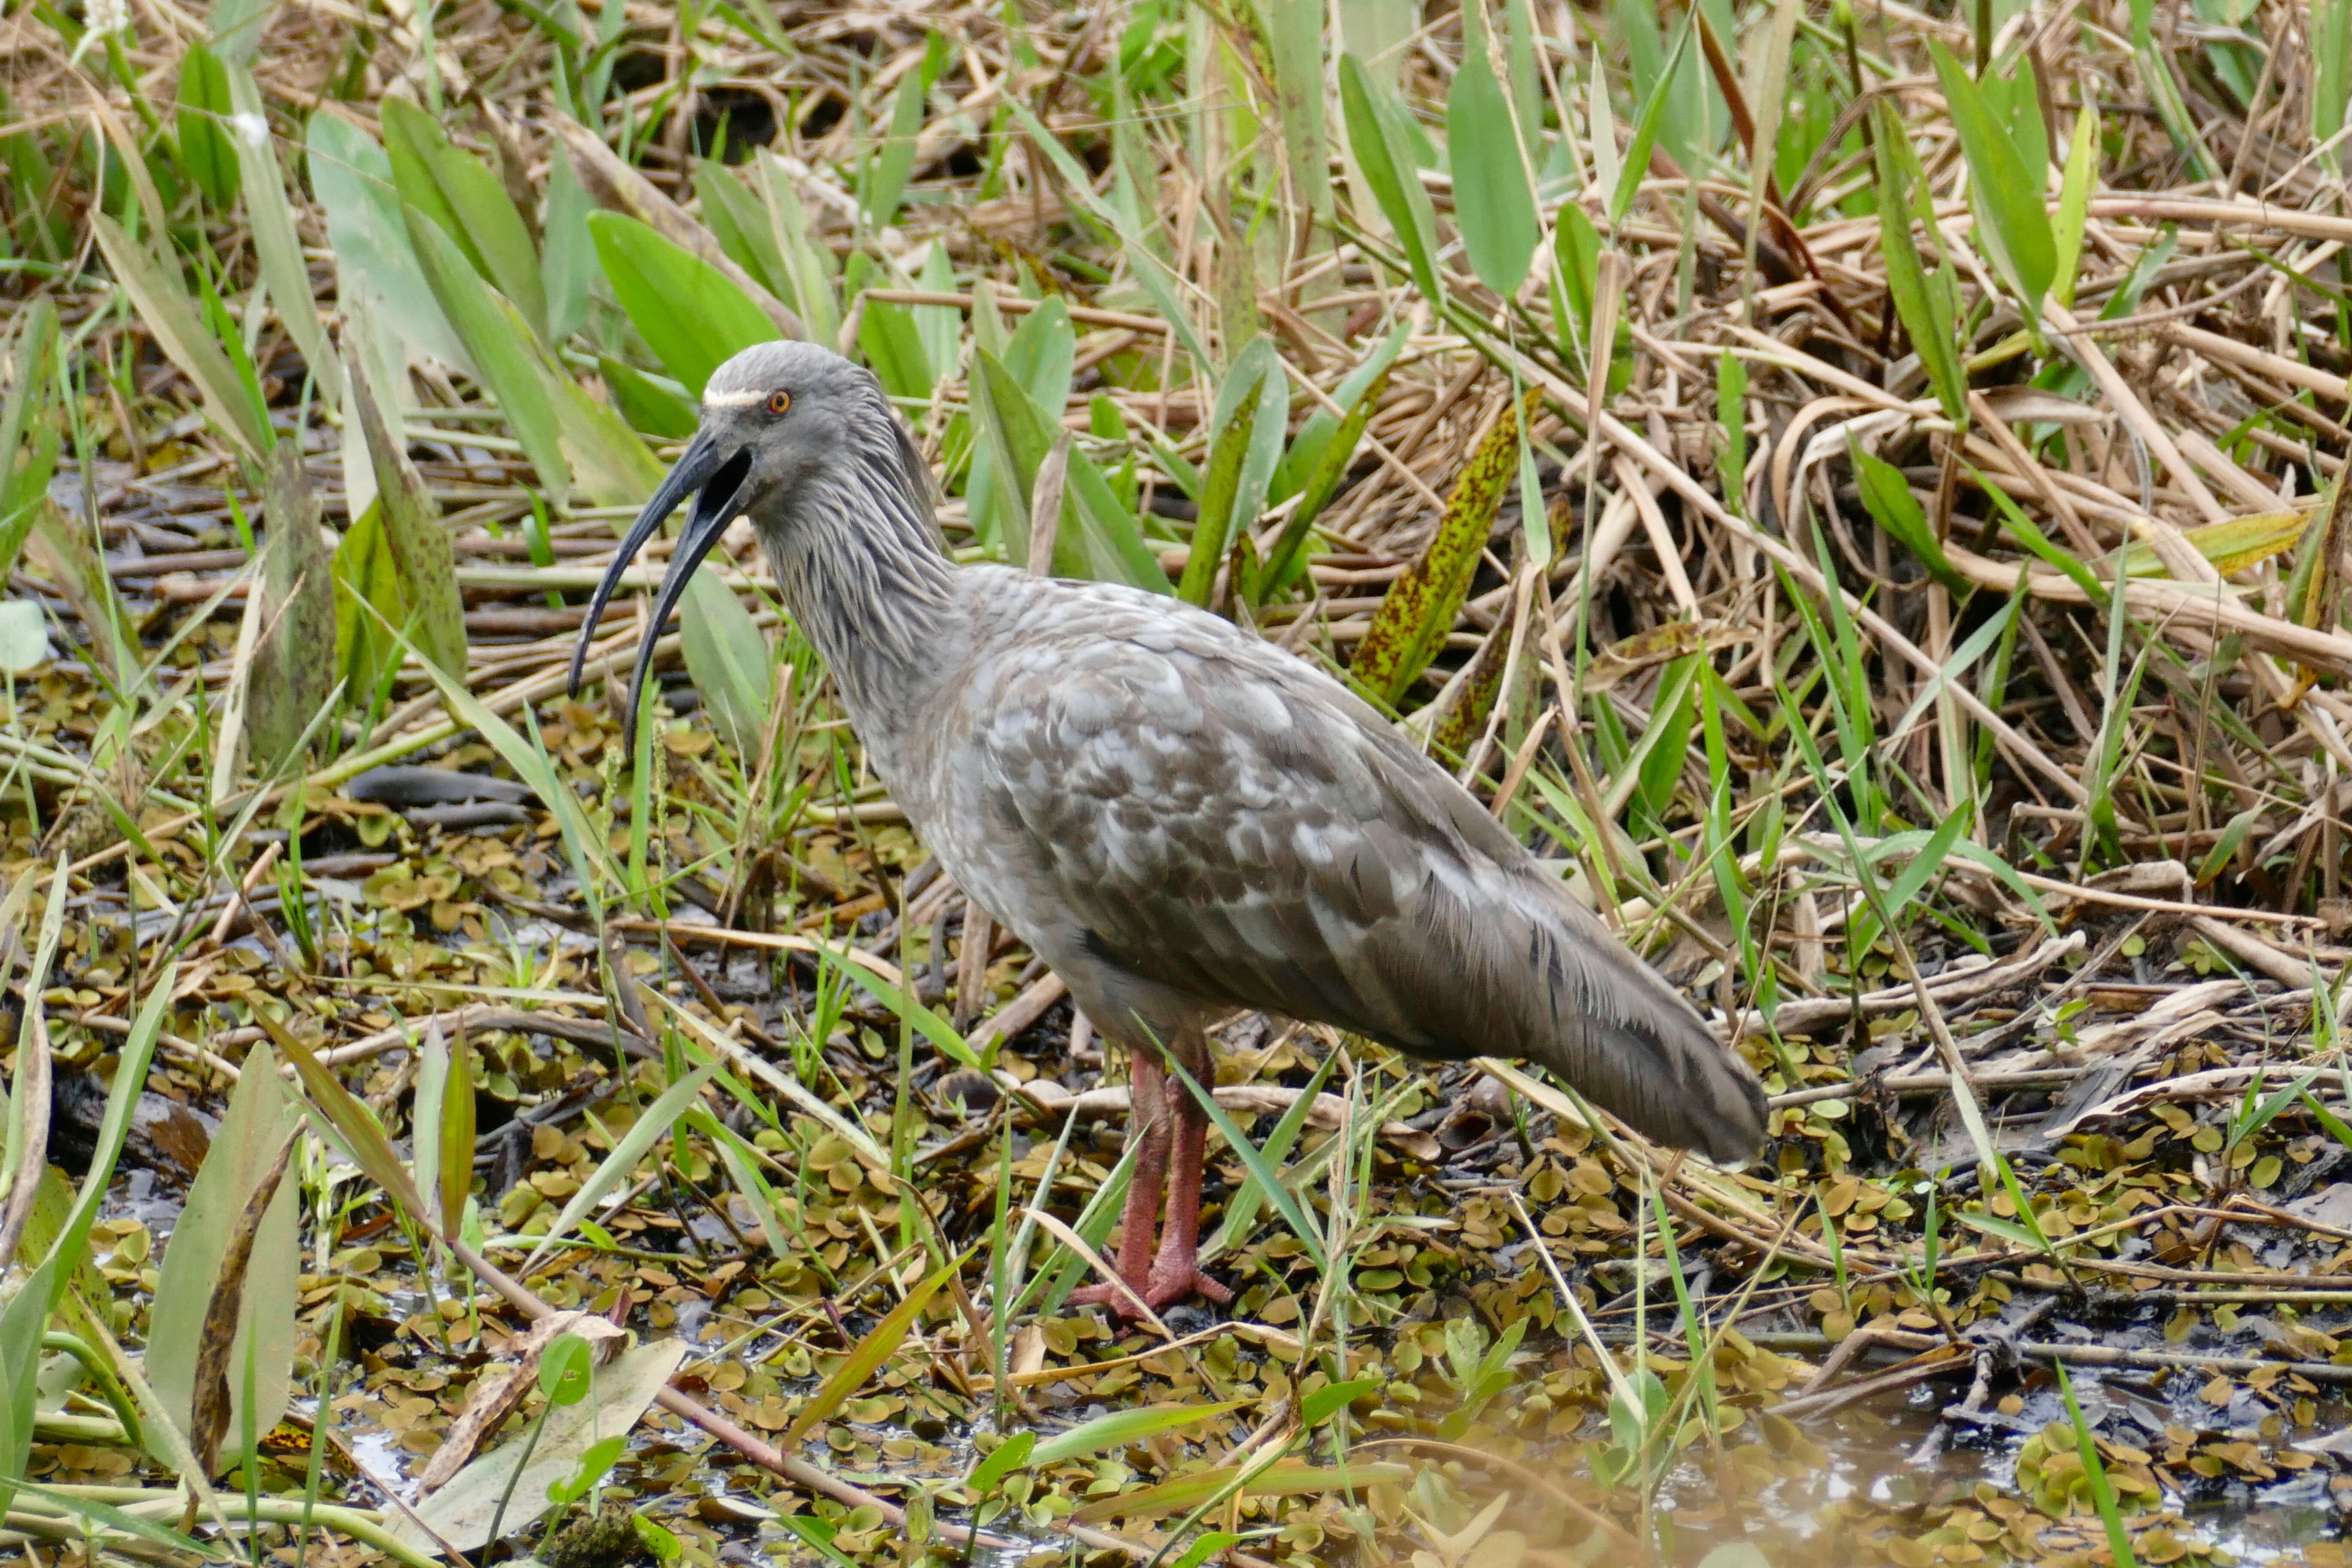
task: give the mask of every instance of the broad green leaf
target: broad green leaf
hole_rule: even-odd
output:
[[[740,350],[778,337],[775,328],[765,313],[723,273],[636,220],[615,213],[599,212],[586,220],[607,280],[630,320],[669,372],[698,400],[711,374]]]
[[[438,1226],[445,1207],[440,1201],[445,1148],[440,1133],[448,1108],[451,1061],[448,1039],[436,1025],[428,1024],[415,1051],[417,1065],[410,1109],[410,1170],[413,1183],[428,1205],[427,1225]],[[471,1151],[462,1156],[470,1178]]]
[[[1849,436],[1849,454],[1864,506],[1874,521],[1912,553],[1936,580],[1958,594],[1970,585],[1950,563],[1899,469],[1863,449]]]
[[[1314,421],[1328,418],[1328,411],[1319,410],[1292,445],[1290,458],[1299,458],[1304,447],[1314,454],[1297,492],[1300,498],[1269,554],[1255,601],[1262,604],[1270,594],[1285,589],[1304,571],[1312,526],[1351,468],[1363,433],[1385,392],[1395,351],[1401,348],[1407,329],[1402,324],[1360,370],[1372,372],[1359,386],[1356,374],[1341,384],[1337,398],[1348,411],[1343,418],[1318,433]]]
[[[791,303],[807,326],[812,341],[830,344],[837,340],[841,323],[840,304],[835,280],[837,268],[830,249],[819,239],[796,191],[793,178],[780,160],[763,148],[758,156],[760,185],[767,209],[771,234],[789,277]]]
[[[774,689],[774,668],[769,644],[730,588],[708,563],[698,569],[687,588],[681,628],[683,649],[688,671],[710,712],[716,728],[740,758],[747,774],[755,768]]]
[[[474,365],[441,306],[411,243],[387,154],[366,133],[335,112],[321,110],[308,121],[306,163],[310,186],[324,212],[329,246],[337,268],[340,301],[347,311],[361,300],[412,353],[470,374]]]
[[[382,526],[382,495],[347,527],[331,563],[335,598],[334,669],[337,679],[356,701],[366,702],[383,671],[398,663],[396,647],[385,626],[400,626],[406,621],[396,568]],[[364,443],[363,437],[355,431],[348,437]]]
[[[891,396],[927,399],[934,391],[934,380],[926,345],[910,311],[903,306],[867,298],[860,325],[859,345],[867,363]]]
[[[0,601],[0,669],[12,674],[24,674],[53,658],[47,633],[45,607],[37,599],[26,598]]]
[[[791,299],[795,291],[766,211],[759,199],[736,174],[716,161],[706,159],[696,163],[693,184],[699,202],[699,216],[726,255],[779,299]]]
[[[233,147],[229,121],[234,111],[227,80],[220,59],[200,41],[191,41],[182,63],[174,122],[181,171],[215,209],[225,213],[237,195],[239,179],[238,158]]]
[[[1236,540],[1257,521],[1279,460],[1288,419],[1287,382],[1272,339],[1259,335],[1244,346],[1226,374],[1212,414],[1212,451],[1193,538],[1178,595],[1192,604],[1205,604],[1216,570]]]
[[[681,441],[690,438],[699,426],[695,405],[674,382],[649,375],[609,356],[601,356],[598,363],[599,374],[623,417],[636,430],[663,439]]]
[[[1212,1557],[1242,1542],[1244,1538],[1239,1534],[1220,1531],[1207,1531],[1201,1532],[1189,1541],[1181,1553],[1170,1561],[1170,1568],[1199,1568]]]
[[[405,208],[411,242],[440,306],[461,336],[472,363],[494,396],[542,485],[560,502],[568,498],[572,479],[555,405],[556,394],[527,322],[467,262],[456,240],[414,205]]]
[[[1482,51],[1470,54],[1454,75],[1448,100],[1448,148],[1457,223],[1474,271],[1498,296],[1510,299],[1526,279],[1541,227],[1526,163],[1515,132],[1511,109]]]
[[[1024,1429],[1012,1433],[973,1468],[963,1482],[964,1489],[982,1497],[989,1495],[1005,1477],[1027,1464],[1036,1445],[1034,1431]]]
[[[1725,446],[1717,461],[1726,505],[1736,513],[1745,516],[1748,438],[1746,421],[1748,379],[1745,362],[1727,350],[1719,355],[1717,375],[1717,417],[1725,437]]]
[[[1308,488],[1324,461],[1330,444],[1360,405],[1366,391],[1392,366],[1409,334],[1409,325],[1401,322],[1343,379],[1330,395],[1340,413],[1318,404],[1311,411],[1277,465],[1267,491],[1267,503],[1275,505]],[[1124,437],[1123,423],[1116,437]]]
[[[549,1342],[541,1353],[536,1371],[536,1380],[542,1394],[558,1407],[577,1405],[589,1394],[593,1374],[593,1352],[587,1341],[576,1333],[562,1333]]]
[[[793,1534],[835,1568],[864,1568],[859,1559],[851,1557],[833,1543],[840,1527],[813,1513],[787,1513],[774,1521],[779,1528]]]
[[[1169,594],[1171,589],[1156,551],[1146,540],[1133,508],[1119,496],[1091,458],[1074,447],[1070,452],[1066,492],[1075,501],[1082,525],[1074,532],[1066,526],[1056,539],[1055,567],[1057,574],[1106,582],[1119,582],[1157,594]]]
[[[1301,1418],[1303,1426],[1311,1430],[1318,1427],[1356,1399],[1377,1392],[1385,1385],[1380,1378],[1366,1378],[1328,1384],[1306,1395],[1301,1403]]]
[[[1695,714],[1694,700],[1699,660],[1695,654],[1671,662],[1661,676],[1648,722],[1621,772],[1633,787],[1632,796],[1641,815],[1655,825],[1664,823],[1680,777]]]
[[[1441,648],[1467,593],[1502,498],[1516,474],[1520,420],[1533,415],[1540,392],[1531,389],[1517,405],[1507,405],[1457,478],[1428,548],[1385,594],[1350,665],[1350,675],[1384,702],[1397,704]]]
[[[924,350],[924,360],[934,376],[943,379],[953,378],[961,362],[963,328],[961,312],[955,306],[918,306],[911,310]],[[951,294],[958,290],[953,268],[945,246],[932,246],[927,255],[919,285],[926,291]]]
[[[470,1194],[477,1130],[477,1110],[471,1043],[462,1027],[447,1044],[447,1065],[442,1114],[418,1133],[426,1141],[438,1142],[438,1192],[426,1194],[435,1203],[434,1221],[445,1236],[458,1233]]]
[[[1193,536],[1177,595],[1190,605],[1207,605],[1216,574],[1224,558],[1259,404],[1265,389],[1265,376],[1240,374],[1255,350],[1266,349],[1271,354],[1271,341],[1261,335],[1245,347],[1225,385],[1241,390],[1241,395],[1213,436]]]
[[[1055,422],[1033,401],[1011,369],[985,350],[976,350],[971,383],[976,435],[990,443],[991,508],[1015,562],[1026,564],[1027,510],[1036,471],[1050,449]],[[1117,582],[1164,594],[1167,580],[1130,513],[1117,499],[1091,460],[1073,450],[1055,539],[1053,567],[1056,574]]]
[[[1343,118],[1350,153],[1405,254],[1417,289],[1433,304],[1444,298],[1434,263],[1437,252],[1434,214],[1397,120],[1402,115],[1389,89],[1379,84],[1351,53],[1339,60],[1339,73]]]
[[[550,342],[547,300],[538,256],[525,221],[496,174],[473,155],[455,146],[425,111],[400,97],[386,97],[380,107],[386,148],[400,196],[439,224],[473,266],[514,306],[539,342]]]
[[[1008,563],[1025,565],[1029,528],[1028,487],[1013,462],[1005,426],[1008,414],[999,401],[1016,406],[1026,402],[1017,380],[1003,367],[1000,356],[976,339],[968,383],[972,449],[964,484],[969,515],[976,539],[984,546],[1003,548]]]
[[[209,16],[210,37],[214,47],[225,60],[248,65],[261,40],[262,28],[272,10],[276,0],[214,0]]]
[[[1313,215],[1328,222],[1333,210],[1324,118],[1324,0],[1265,0],[1260,8],[1267,50],[1272,58],[1284,160],[1292,184]]]
[[[569,153],[559,142],[551,149],[544,202],[542,280],[547,298],[549,342],[562,344],[586,325],[592,280],[599,269],[586,221],[594,207],[575,170]]]
[[[1187,1428],[1241,1407],[1246,1401],[1236,1400],[1207,1405],[1162,1404],[1117,1410],[1039,1442],[1026,1462],[1032,1467],[1042,1467],[1087,1458],[1105,1451],[1146,1442],[1150,1437]]]
[[[2042,303],[2057,273],[2056,244],[2044,205],[2041,163],[2026,167],[2004,118],[1996,114],[1988,93],[1938,42],[1930,41],[1930,52],[1969,174],[1969,195],[1988,252],[2017,293],[2029,326],[2038,331]],[[2031,74],[2031,60],[2022,60],[2017,70]]]
[[[192,1433],[191,1414],[197,1398],[196,1373],[205,1318],[230,1237],[247,1200],[268,1173],[298,1113],[267,1044],[251,1047],[241,1076],[162,1257],[143,1365],[165,1416],[183,1433]],[[257,1374],[252,1423],[256,1432],[267,1432],[284,1412],[289,1396],[300,1252],[297,1226],[298,1184],[281,1181],[268,1205],[250,1256],[229,1365],[242,1369],[250,1352]],[[245,1405],[244,1377],[229,1378],[231,1417],[224,1459],[237,1452]],[[167,1466],[175,1456],[151,1433],[151,1453]]]
[[[665,475],[663,466],[613,407],[600,401],[572,378],[550,370],[547,377],[553,390],[555,416],[561,429],[563,451],[581,491],[593,505],[635,507],[648,498]],[[614,520],[616,533],[624,524]]]
[[[1041,412],[1057,421],[1068,399],[1076,352],[1076,331],[1066,304],[1056,296],[1042,302],[1024,318],[1012,334],[1002,357],[1003,364]]]

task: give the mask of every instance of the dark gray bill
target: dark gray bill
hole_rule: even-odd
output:
[[[734,516],[733,501],[751,465],[747,450],[726,453],[707,428],[697,435],[629,529],[612,564],[592,599],[572,663],[569,689],[575,696],[582,679],[586,651],[604,609],[638,552],[685,499],[691,493],[696,499],[657,592],[650,631],[641,645],[631,679],[625,727],[625,743],[634,750],[634,725],[640,695],[658,637],[695,571]]]

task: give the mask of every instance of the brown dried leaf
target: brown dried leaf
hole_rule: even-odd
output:
[[[475,1382],[465,1410],[452,1422],[417,1482],[420,1494],[429,1494],[446,1483],[468,1462],[482,1441],[521,1401],[534,1383],[539,1357],[549,1343],[565,1332],[576,1333],[589,1342],[600,1363],[610,1361],[627,1336],[603,1317],[582,1311],[565,1311],[537,1321],[506,1348],[517,1358],[509,1365],[484,1372]]]
[[[190,1435],[191,1444],[206,1475],[217,1474],[220,1447],[231,1419],[231,1362],[238,1342],[237,1330],[249,1266],[263,1221],[276,1195],[299,1132],[299,1125],[284,1133],[274,1159],[249,1193],[234,1223],[204,1318],[197,1351]]]

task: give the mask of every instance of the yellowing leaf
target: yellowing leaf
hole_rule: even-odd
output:
[[[2244,516],[2182,531],[2184,538],[2226,579],[2293,548],[2312,521],[2312,514],[2301,510]],[[2150,543],[2137,540],[2126,549],[2126,572],[2131,577],[2161,578],[2169,575]]]

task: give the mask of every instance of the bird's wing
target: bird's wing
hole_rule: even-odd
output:
[[[998,913],[1035,941],[1052,930],[1100,962],[1202,1001],[1325,1021],[1425,1056],[1492,1055],[1539,1060],[1646,1134],[1728,1159],[1750,1156],[1763,1137],[1763,1100],[1752,1073],[1714,1039],[1689,1005],[1582,909],[1466,793],[1335,680],[1221,621],[1138,593],[1069,587],[1006,621],[961,699],[956,816],[986,837]]]

